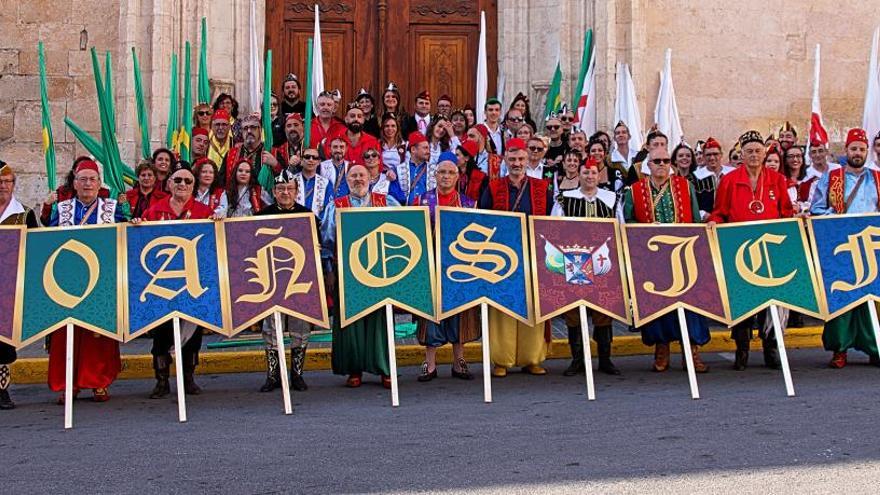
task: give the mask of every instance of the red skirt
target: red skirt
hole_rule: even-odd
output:
[[[79,327],[74,327],[74,350],[73,381],[74,389],[85,389],[108,388],[116,378],[121,368],[121,361],[118,342]],[[66,332],[66,328],[51,333],[49,360],[48,383],[51,390],[58,392],[64,391],[65,387]]]

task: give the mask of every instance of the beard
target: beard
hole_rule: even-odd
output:
[[[363,127],[363,125],[359,122],[352,122],[350,123],[346,123],[346,126],[348,130],[355,134],[360,133]]]
[[[855,156],[857,157],[847,157],[847,163],[850,167],[857,168],[857,169],[862,168],[865,164],[865,159],[861,157]]]

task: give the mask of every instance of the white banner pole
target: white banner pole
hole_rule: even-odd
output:
[[[174,355],[177,393],[179,420],[181,422],[186,422],[187,420],[183,374],[182,351],[180,323],[179,317],[174,317],[173,320]]]
[[[389,366],[391,385],[392,407],[399,407],[398,382],[397,371],[394,322],[393,309],[391,304],[385,304],[387,337],[389,357]]]
[[[592,358],[590,344],[590,327],[587,313],[586,306],[582,305],[579,307],[580,317],[581,335],[584,357],[588,401],[595,400],[595,392],[594,379],[592,365]]]
[[[485,302],[480,304],[481,318],[481,340],[483,368],[484,394],[484,403],[492,403],[491,368],[491,358],[489,338],[488,307]]]
[[[65,415],[65,429],[69,429],[73,428],[73,403],[74,397],[73,390],[74,356],[74,324],[68,323],[66,327],[66,344],[65,367],[65,388],[64,393]]]
[[[692,399],[698,399],[700,398],[694,365],[690,339],[686,320],[685,311],[683,308],[678,308],[678,317],[681,330],[681,343],[685,359],[691,391]]]
[[[786,388],[787,396],[791,397],[795,396],[788,358],[784,343],[784,338],[779,316],[779,308],[775,305],[771,305],[770,309],[775,335],[777,341],[779,356],[781,363]]]
[[[289,381],[286,357],[286,350],[284,344],[282,325],[282,314],[277,310],[274,314],[276,344],[278,355],[283,398],[285,414],[288,415],[292,414],[292,408],[291,397],[289,387]]]

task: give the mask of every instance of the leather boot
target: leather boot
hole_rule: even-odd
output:
[[[669,368],[670,348],[669,344],[658,344],[655,345],[654,362],[652,368],[654,372],[664,372]]]
[[[762,339],[764,362],[765,366],[771,369],[780,370],[782,369],[780,357],[779,357],[777,340],[774,338]]]
[[[195,383],[194,378],[195,369],[198,363],[198,355],[197,351],[192,353],[185,353],[183,357],[184,383],[184,390],[187,395],[199,395],[201,392],[201,388]]]
[[[168,353],[163,355],[153,357],[153,364],[156,380],[156,384],[149,397],[152,399],[160,399],[170,394],[170,387],[169,382],[171,357]]]
[[[292,361],[290,369],[290,384],[292,389],[296,391],[304,391],[309,388],[303,378],[304,365],[306,353],[307,344],[303,344],[296,347],[292,347],[291,352],[291,357]]]
[[[746,369],[748,365],[750,340],[746,338],[744,339],[736,339],[735,361],[733,367],[734,370],[738,371],[742,371]]]
[[[585,363],[583,343],[581,333],[581,328],[578,326],[568,326],[568,341],[572,356],[572,360],[569,366],[564,370],[563,375],[566,376],[573,376],[585,373]]]
[[[4,364],[0,366],[0,410],[7,410],[14,409],[15,405],[8,392],[8,388],[11,383],[11,374],[9,366],[10,365]]]
[[[611,354],[612,334],[612,326],[595,327],[594,334],[594,339],[597,343],[598,359],[598,370],[609,375],[620,375],[621,373],[612,362],[610,358]]]
[[[705,373],[709,371],[709,366],[704,363],[701,358],[698,345],[692,345],[691,347],[694,370],[697,373]]]
[[[270,392],[281,386],[281,381],[278,351],[273,349],[266,349],[267,374],[265,382],[258,391],[262,392]]]

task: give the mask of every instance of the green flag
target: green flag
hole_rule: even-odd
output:
[[[176,149],[177,133],[180,125],[179,116],[179,102],[178,73],[179,64],[177,54],[172,53],[171,60],[171,74],[170,81],[169,104],[168,119],[165,144],[167,149]]]
[[[106,90],[101,77],[100,67],[96,51],[93,47],[91,51],[92,60],[101,125],[101,141],[105,153],[106,161],[102,162],[104,170],[103,179],[109,188],[111,197],[115,198],[125,190],[121,169],[121,162],[114,129],[111,127],[112,123],[109,113]]]
[[[592,51],[593,32],[592,29],[588,29],[585,35],[584,41],[584,45],[581,64],[577,84],[573,89],[573,93],[571,101],[574,107],[576,115],[578,113],[577,109],[580,107],[580,100],[582,96],[582,90],[586,76],[590,63]]]
[[[715,230],[721,259],[722,277],[724,288],[723,295],[729,307],[731,321],[735,324],[773,304],[821,318],[820,312],[818,286],[813,266],[810,259],[810,249],[800,219],[784,219],[768,221],[718,225]]]
[[[141,74],[135,48],[132,47],[134,82],[136,102],[138,125],[139,132],[141,139],[141,154],[143,159],[147,160],[151,158],[150,132],[149,123],[143,89]]]
[[[38,48],[41,105],[42,121],[42,141],[47,177],[47,181],[50,191],[56,190],[56,158],[54,141],[51,124],[51,118],[47,90],[47,82],[45,58],[43,43],[39,41]]]
[[[307,44],[307,66],[305,90],[305,115],[303,148],[307,148],[310,146],[311,126],[313,109],[312,96],[311,94],[312,90],[313,59],[313,39],[309,37]]]
[[[192,117],[192,112],[193,108],[192,101],[191,57],[191,49],[190,44],[187,40],[185,45],[184,78],[183,76],[184,90],[184,97],[182,111],[182,123],[178,135],[178,142],[180,159],[189,162],[191,157],[191,151],[190,134],[193,126]]]
[[[261,116],[264,150],[271,152],[274,144],[273,136],[271,110],[272,74],[272,51],[268,50],[266,54],[263,97]],[[262,164],[258,177],[258,181],[264,190],[271,193],[274,186],[274,175],[270,167],[266,164]]]
[[[561,63],[558,55],[554,73],[547,95],[545,106],[545,117],[556,112],[560,109],[562,103],[561,98],[561,88],[562,76]]]
[[[105,55],[105,75],[104,79],[105,89],[104,97],[108,110],[108,115],[111,129],[115,132],[117,128],[116,124],[115,107],[115,95],[113,85],[112,65],[111,52],[107,51]]]
[[[207,64],[207,35],[206,18],[201,18],[201,39],[198,72],[198,86],[197,99],[200,104],[206,104],[210,102],[210,88]]]

